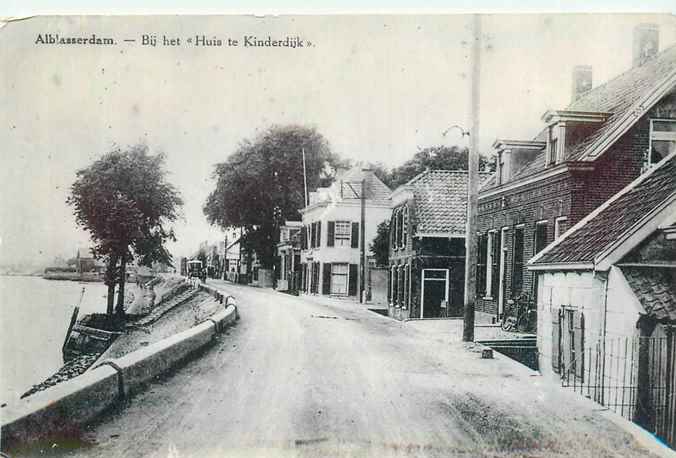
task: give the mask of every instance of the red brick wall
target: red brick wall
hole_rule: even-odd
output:
[[[650,117],[676,117],[676,96],[669,95],[647,113],[601,157],[595,161],[593,171],[578,171],[568,172],[489,197],[480,196],[479,207],[478,230],[482,233],[492,230],[499,230],[504,226],[512,227],[520,222],[525,223],[524,236],[524,257],[526,261],[534,255],[534,240],[535,222],[546,219],[548,223],[548,241],[553,241],[555,219],[560,216],[568,216],[567,227],[569,228],[630,183],[640,175],[643,157],[649,146]],[[512,230],[509,230],[506,243],[505,298],[511,297],[512,250]],[[485,300],[480,296],[477,300],[477,311],[497,313],[497,299]],[[533,276],[524,268],[523,291],[531,291],[533,284]]]
[[[484,234],[490,230],[497,230],[500,237],[500,230],[505,226],[510,228],[506,235],[505,246],[505,291],[504,298],[509,299],[512,295],[511,287],[512,279],[513,247],[513,239],[514,227],[519,224],[524,223],[524,262],[534,255],[534,238],[536,222],[543,220],[548,220],[548,240],[553,240],[554,234],[554,222],[557,217],[569,215],[571,200],[571,179],[569,174],[565,172],[547,180],[546,184],[540,182],[527,185],[486,198],[481,198],[479,206],[478,231]],[[497,315],[498,303],[497,298],[489,299],[484,299],[484,291],[477,293],[476,310]],[[524,266],[523,283],[523,291],[531,291],[533,278]],[[500,281],[496,277],[493,281]]]

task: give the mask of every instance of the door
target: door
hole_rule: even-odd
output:
[[[446,315],[448,299],[448,287],[449,273],[448,269],[422,269],[421,318],[438,318]],[[442,302],[444,302],[444,306],[442,308]]]

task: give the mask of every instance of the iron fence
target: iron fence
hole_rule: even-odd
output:
[[[671,447],[676,449],[676,397],[675,393],[676,381],[676,345],[673,328],[666,328],[662,337],[628,337],[605,339],[586,349],[565,367],[561,368],[562,386],[568,387],[603,406],[638,424],[658,437]]]

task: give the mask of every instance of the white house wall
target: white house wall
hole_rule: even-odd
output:
[[[620,269],[616,267],[612,267],[608,276],[607,303],[607,324],[606,335],[608,339],[638,336],[639,333],[636,327],[640,313],[644,310],[628,284]]]
[[[552,370],[552,318],[563,307],[573,307],[583,312],[585,317],[585,342],[590,342],[590,339],[597,339],[601,316],[599,312],[598,295],[594,294],[595,284],[592,272],[545,272],[538,272],[537,316],[538,320],[538,333],[537,340],[539,356],[539,364],[540,372],[545,376],[553,378],[560,377]]]
[[[347,221],[361,223],[361,210],[359,200],[353,203],[347,203],[341,202],[322,207],[315,208],[303,215],[303,225],[308,225],[314,222],[321,221],[321,246],[313,249],[303,250],[301,262],[306,262],[309,257],[313,262],[346,263],[358,264],[360,260],[360,253],[358,248],[342,247],[327,247],[328,221]],[[366,226],[365,237],[367,254],[371,254],[369,247],[376,235],[378,225],[383,221],[389,219],[391,211],[390,206],[372,206],[366,205]]]

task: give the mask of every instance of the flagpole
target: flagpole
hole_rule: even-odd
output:
[[[308,199],[307,180],[306,169],[306,165],[305,152],[303,147],[302,149],[303,170],[304,186],[304,192],[305,196],[304,201],[306,206],[309,204]]]

